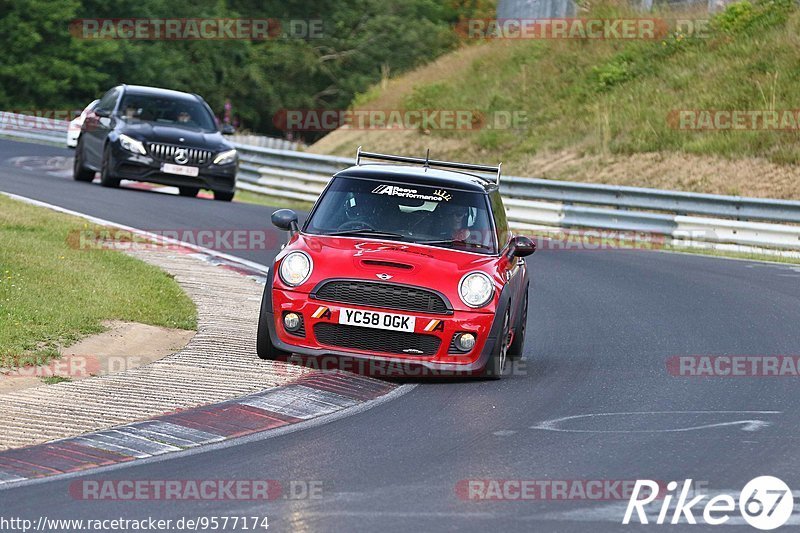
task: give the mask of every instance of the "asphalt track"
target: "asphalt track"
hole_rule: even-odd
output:
[[[406,395],[345,419],[269,439],[255,439],[232,447],[84,476],[88,479],[261,479],[321,481],[323,489],[321,498],[264,502],[84,501],[73,499],[67,490],[72,480],[57,479],[0,491],[0,516],[36,518],[171,518],[207,516],[269,516],[271,531],[614,531],[657,526],[620,526],[626,502],[573,500],[478,501],[462,499],[455,489],[469,479],[562,480],[701,480],[711,492],[728,491],[735,495],[752,477],[775,474],[794,489],[800,489],[798,377],[746,377],[724,378],[674,377],[666,369],[670,356],[706,354],[800,355],[800,267],[641,251],[541,250],[529,259],[533,280],[524,365],[515,375],[498,382],[423,383]],[[57,175],[11,167],[6,160],[19,156],[69,156],[69,150],[0,140],[0,189],[143,229],[189,228],[261,229],[269,225],[270,208],[236,203],[232,204],[133,190],[110,190]],[[269,263],[277,250],[235,252],[250,260]],[[696,531],[716,528],[686,525],[659,529]]]

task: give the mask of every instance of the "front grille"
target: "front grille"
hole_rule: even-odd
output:
[[[451,339],[447,354],[452,355],[463,355],[464,353],[463,351],[459,350],[456,346],[456,335],[455,333]]]
[[[332,346],[365,351],[371,351],[395,354],[427,356],[434,355],[437,351],[441,342],[439,338],[431,335],[403,332],[321,322],[314,325],[314,334],[319,343]]]
[[[336,280],[326,282],[312,293],[312,297],[321,300],[379,308],[420,312],[438,314],[448,314],[452,312],[443,297],[433,291],[404,285],[353,280]]]
[[[212,152],[207,150],[156,143],[149,143],[149,151],[152,157],[157,160],[162,162],[183,164],[192,165],[202,165],[206,164],[211,160]],[[185,162],[179,163],[174,159],[179,150],[183,150],[187,159]]]

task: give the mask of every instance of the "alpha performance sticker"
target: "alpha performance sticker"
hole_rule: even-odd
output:
[[[444,201],[449,201],[452,197],[447,191],[437,189],[430,195],[420,194],[417,189],[412,189],[391,185],[384,184],[377,187],[371,192],[374,194],[384,194],[392,196],[396,196],[406,198],[439,202]]]
[[[329,308],[324,306],[320,306],[312,315],[313,318],[322,319],[331,319],[331,312]]]

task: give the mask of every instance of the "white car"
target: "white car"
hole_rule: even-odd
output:
[[[66,143],[68,148],[75,148],[85,119],[88,113],[93,110],[99,101],[100,100],[94,100],[82,111],[80,115],[71,121],[70,121],[67,132],[67,139]]]

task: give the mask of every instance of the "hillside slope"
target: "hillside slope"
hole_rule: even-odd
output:
[[[492,40],[466,46],[422,68],[377,87],[356,99],[356,109],[375,110],[409,109],[470,110],[483,117],[523,112],[528,120],[507,129],[446,130],[400,129],[393,130],[340,128],[310,147],[313,152],[352,156],[356,148],[422,155],[428,147],[434,157],[495,163],[502,160],[507,174],[664,188],[713,193],[800,199],[800,127],[796,109],[800,107],[800,11],[792,1],[778,0],[755,3],[739,2],[713,18],[705,35],[668,34],[657,40]],[[680,127],[681,109],[719,118],[719,111],[778,112],[777,128],[757,116],[755,127],[690,129]],[[615,18],[641,17],[611,5],[599,5],[580,17]]]

